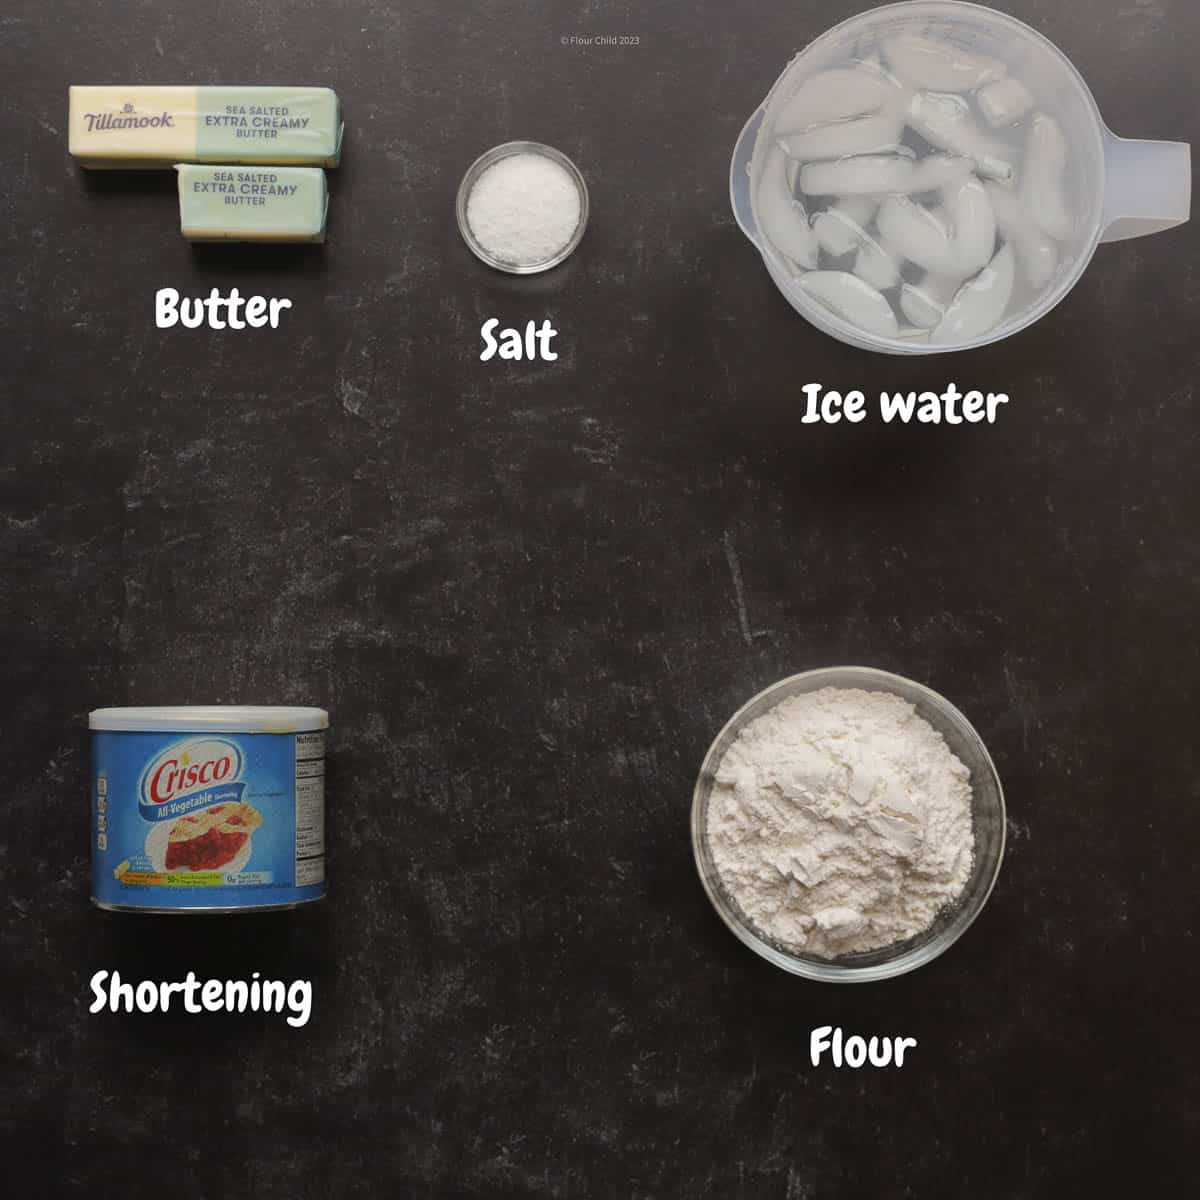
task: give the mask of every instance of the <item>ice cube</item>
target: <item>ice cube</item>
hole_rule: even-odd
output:
[[[900,97],[914,90],[902,81],[898,77],[883,60],[878,51],[873,51],[855,60],[857,66],[861,69],[872,73],[886,81],[892,89],[894,97]],[[884,103],[891,103],[890,99]]]
[[[1037,225],[1045,234],[1060,241],[1069,238],[1074,224],[1066,199],[1065,178],[1069,152],[1066,139],[1061,127],[1053,117],[1040,112],[1033,118],[1027,138],[1021,182],[1021,198]]]
[[[890,249],[867,233],[861,242],[853,270],[855,275],[873,287],[882,292],[897,286],[900,282],[901,261]]]
[[[995,214],[989,194],[981,181],[972,175],[942,189],[942,198],[951,223],[952,233],[951,244],[952,252],[964,277],[978,272],[992,259],[995,249],[997,228]]]
[[[896,112],[888,112],[815,126],[803,132],[783,136],[779,139],[784,150],[791,158],[802,161],[838,158],[892,152],[898,147],[903,127],[902,119]]]
[[[799,162],[789,158],[786,167],[786,182],[788,195],[794,200],[797,199],[797,187],[799,172],[801,165]]]
[[[901,288],[899,302],[901,310],[906,319],[919,329],[929,331],[937,327],[943,319],[947,307],[955,295],[962,281],[956,277],[942,276],[926,273],[922,279],[915,283],[905,282]]]
[[[887,39],[884,44],[884,53],[890,66],[901,81],[917,88],[948,92],[967,92],[1005,76],[1007,69],[1003,61],[966,51],[946,41],[906,34]]]
[[[830,162],[808,163],[801,170],[799,184],[802,191],[809,196],[818,195],[842,196],[875,195],[907,191],[915,165],[909,155],[859,156]]]
[[[877,224],[882,238],[894,253],[934,274],[952,276],[959,273],[958,262],[950,238],[950,231],[938,216],[908,196],[889,196],[881,205],[877,218]]]
[[[868,226],[875,216],[878,210],[880,202],[879,197],[869,196],[850,196],[837,198],[834,206],[855,221],[858,225],[864,229]]]
[[[898,330],[898,323],[893,309],[881,292],[849,272],[832,271],[813,271],[799,277],[799,288],[853,325],[866,332],[884,337],[894,337]]]
[[[991,263],[961,287],[948,308],[944,317],[932,334],[931,340],[936,343],[961,342],[983,335],[995,327],[1002,317],[1012,296],[1015,279],[1015,266],[1013,248],[1006,244],[995,256]]]
[[[1009,77],[991,83],[980,89],[976,96],[976,102],[987,123],[993,128],[1008,126],[1020,120],[1033,108],[1034,98],[1025,85],[1017,79]]]
[[[930,154],[917,162],[910,181],[909,191],[914,194],[937,191],[973,172],[975,168],[974,160],[966,157],[941,154]]]
[[[933,145],[951,154],[972,159],[978,172],[986,177],[1004,180],[1012,177],[1014,169],[1009,150],[1004,144],[986,134],[972,116],[967,102],[962,96],[941,92],[922,92],[914,94],[906,110],[906,123]]]
[[[1013,247],[1017,264],[1027,283],[1036,291],[1041,291],[1053,276],[1059,262],[1059,253],[1055,242],[1044,234],[1023,205],[1017,193],[1005,186],[990,182],[986,186],[993,204],[999,232]]]
[[[857,67],[823,71],[805,80],[782,107],[774,123],[775,134],[779,136],[803,132],[813,126],[876,112],[895,94],[895,88],[880,73]]]
[[[757,217],[761,231],[779,252],[801,268],[812,269],[818,265],[818,247],[803,205],[795,199],[788,178],[788,159],[778,145],[771,149],[757,192]]]
[[[834,205],[815,216],[812,221],[812,227],[820,248],[833,257],[840,257],[854,251],[868,235],[865,230],[878,208],[878,201],[871,197],[840,197]]]

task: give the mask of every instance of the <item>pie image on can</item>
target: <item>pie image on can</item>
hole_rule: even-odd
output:
[[[263,815],[245,801],[236,803],[219,803],[181,818],[171,826],[166,848],[165,869],[169,871],[184,869],[195,871],[218,870],[233,862],[248,845],[252,834],[263,825]]]
[[[113,911],[205,913],[291,908],[321,899],[325,893],[325,740],[329,714],[318,708],[260,706],[186,707],[96,709],[88,718],[92,734],[92,900],[99,907]]]

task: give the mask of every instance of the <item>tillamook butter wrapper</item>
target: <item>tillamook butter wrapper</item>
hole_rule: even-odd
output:
[[[93,168],[167,168],[181,162],[286,165],[336,166],[340,158],[342,123],[338,99],[332,89],[317,87],[143,86],[74,86],[70,87],[69,150],[83,166]]]

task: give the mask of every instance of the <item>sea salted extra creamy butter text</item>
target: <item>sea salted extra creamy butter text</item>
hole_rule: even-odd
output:
[[[263,167],[180,164],[177,169],[181,232],[191,241],[324,242],[328,197],[324,170],[308,167]]]

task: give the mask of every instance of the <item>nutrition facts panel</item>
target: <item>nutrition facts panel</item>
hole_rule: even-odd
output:
[[[324,732],[307,732],[295,734],[295,886],[300,887],[324,882]]]

